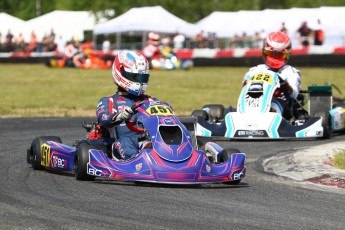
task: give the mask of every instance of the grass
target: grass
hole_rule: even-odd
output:
[[[336,168],[337,166],[337,168],[345,170],[345,150],[336,154],[334,159],[333,161]]]
[[[95,109],[100,98],[114,93],[116,89],[111,76],[111,70],[103,70],[99,69],[89,70],[73,69],[69,68],[61,69],[51,69],[41,64],[0,64],[0,117],[71,117],[75,116],[84,117],[95,117]],[[236,106],[243,76],[248,71],[248,67],[196,67],[190,70],[162,71],[151,71],[150,85],[147,93],[169,103],[173,106],[176,115],[190,115],[193,110],[201,108],[204,104],[215,103]],[[345,68],[318,68],[299,68],[302,74],[302,89],[306,89],[307,85],[318,84],[316,85],[333,84],[340,89],[345,89]],[[336,167],[345,169],[345,151],[336,155],[335,162]],[[343,96],[337,90],[333,90],[333,96]]]
[[[69,68],[61,69],[51,69],[41,64],[0,64],[0,117],[43,117],[56,116],[60,117],[87,116],[95,116],[95,109],[99,99],[103,96],[113,94],[116,90],[111,75],[111,70],[103,70],[99,69],[89,70],[73,69]],[[150,85],[147,93],[171,104],[177,115],[189,115],[192,110],[200,108],[205,104],[212,103],[217,103],[236,106],[243,76],[248,69],[247,67],[196,67],[190,70],[162,71],[157,70],[151,71]],[[302,75],[302,89],[312,84],[323,85],[331,82],[341,89],[345,89],[345,68],[300,68]],[[333,95],[341,95],[335,89]]]

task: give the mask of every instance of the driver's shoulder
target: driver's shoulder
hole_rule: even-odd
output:
[[[282,74],[286,74],[291,75],[297,74],[300,75],[300,71],[294,67],[293,67],[290,65],[286,65],[283,67],[278,71]]]

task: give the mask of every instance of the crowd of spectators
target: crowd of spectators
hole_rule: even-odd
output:
[[[50,52],[57,51],[63,53],[67,43],[68,42],[61,37],[63,36],[57,36],[52,28],[51,31],[43,36],[42,40],[39,41],[35,32],[36,31],[32,31],[30,37],[29,42],[26,42],[22,33],[15,37],[9,29],[6,35],[0,34],[0,52],[24,52],[22,53],[31,52]],[[80,41],[75,37],[70,40],[78,47]]]
[[[230,38],[226,39],[218,39],[216,33],[200,31],[195,37],[187,37],[180,33],[163,37],[161,43],[164,45],[173,47],[174,49],[191,48],[261,48],[262,42],[266,35],[265,29],[260,31],[257,31],[253,34],[249,34],[245,31],[241,34],[236,34]],[[38,41],[37,37],[34,31],[32,31],[29,42],[25,42],[23,35],[21,34],[15,37],[9,29],[6,35],[0,33],[0,52],[50,52],[55,51],[63,53],[67,42],[71,42],[78,48],[80,41],[75,37],[68,41],[64,40],[61,36],[57,36],[52,28],[51,31],[43,36],[42,40]],[[324,41],[324,32],[320,20],[318,20],[317,25],[312,28],[309,27],[307,22],[303,21],[300,26],[293,35],[291,32],[289,36],[294,35],[299,44],[300,47],[307,47],[310,45],[323,45]],[[109,51],[111,44],[107,39],[103,45],[103,50]],[[283,21],[279,30],[285,33],[289,33],[284,21]]]

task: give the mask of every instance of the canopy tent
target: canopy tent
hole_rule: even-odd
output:
[[[19,35],[21,33],[19,29],[18,31],[18,28],[22,28],[23,24],[24,26],[25,21],[15,17],[6,13],[0,13],[0,33],[2,34],[2,38],[3,40],[6,36],[9,30],[14,36],[15,37]],[[1,42],[3,42],[2,40]]]
[[[293,44],[296,44],[296,32],[303,21],[306,21],[311,29],[317,29],[317,20],[320,19],[322,27],[325,32],[325,44],[334,45],[345,45],[341,43],[341,37],[345,37],[345,7],[321,7],[319,8],[302,8],[280,9],[268,9],[260,11],[217,12],[214,12],[197,22],[196,24],[199,29],[205,32],[214,32],[219,38],[229,38],[235,35],[240,35],[245,32],[249,35],[253,35],[257,32],[263,31],[267,32],[279,30],[283,22],[284,22],[290,36],[292,38]]]
[[[45,34],[50,34],[52,29],[57,36],[62,36],[66,40],[70,40],[74,37],[76,37],[80,40],[84,40],[84,30],[92,30],[96,24],[96,18],[91,12],[85,11],[61,11],[57,10],[51,12],[27,21],[22,28],[23,33],[26,41],[29,41],[31,32],[33,31],[36,33],[38,41],[41,41]]]
[[[122,33],[132,33],[141,34],[144,41],[146,38],[146,34],[152,31],[160,33],[173,34],[178,32],[185,35],[189,36],[193,36],[197,33],[197,29],[195,25],[187,22],[181,19],[170,13],[160,6],[154,6],[150,7],[145,7],[133,8],[129,10],[123,14],[113,19],[103,23],[98,24],[94,27],[93,31],[95,35],[104,34],[117,34],[117,43],[119,43],[119,35]]]

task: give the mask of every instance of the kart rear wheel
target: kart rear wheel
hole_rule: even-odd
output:
[[[74,160],[74,168],[75,178],[78,180],[88,181],[92,181],[95,180],[95,176],[90,176],[92,175],[87,174],[87,164],[89,160],[89,150],[91,149],[95,149],[95,147],[87,142],[88,141],[80,141],[77,146],[76,148],[76,152]]]
[[[322,117],[323,136],[324,139],[328,139],[331,138],[333,132],[332,132],[330,119],[330,115],[329,115],[328,111],[323,111],[325,112],[319,112],[315,113],[315,116],[318,117]]]
[[[41,147],[44,143],[48,141],[52,141],[60,143],[62,143],[62,141],[60,137],[54,136],[40,136],[42,137],[37,137],[33,140],[31,145],[27,152],[27,163],[31,164],[32,168],[35,170],[41,170],[45,168],[41,165],[42,154],[41,156]]]
[[[204,120],[208,120],[209,119],[208,114],[205,110],[204,110],[198,109],[200,110],[195,110],[192,112],[192,116],[197,117],[202,117]]]
[[[240,153],[241,151],[237,149],[233,148],[228,148],[230,149],[225,149],[221,152],[220,157],[220,162],[224,162],[229,159],[230,159],[232,154],[235,153]],[[239,180],[229,181],[225,182],[226,184],[235,185],[239,184],[241,180],[241,179]]]
[[[208,105],[204,105],[202,109],[207,111],[207,112],[209,116],[209,121],[215,123],[219,122],[219,121],[224,119],[224,113],[225,109],[224,105],[220,104],[206,104]]]
[[[336,103],[338,104],[334,104],[332,108],[340,107],[345,108],[345,103]]]

